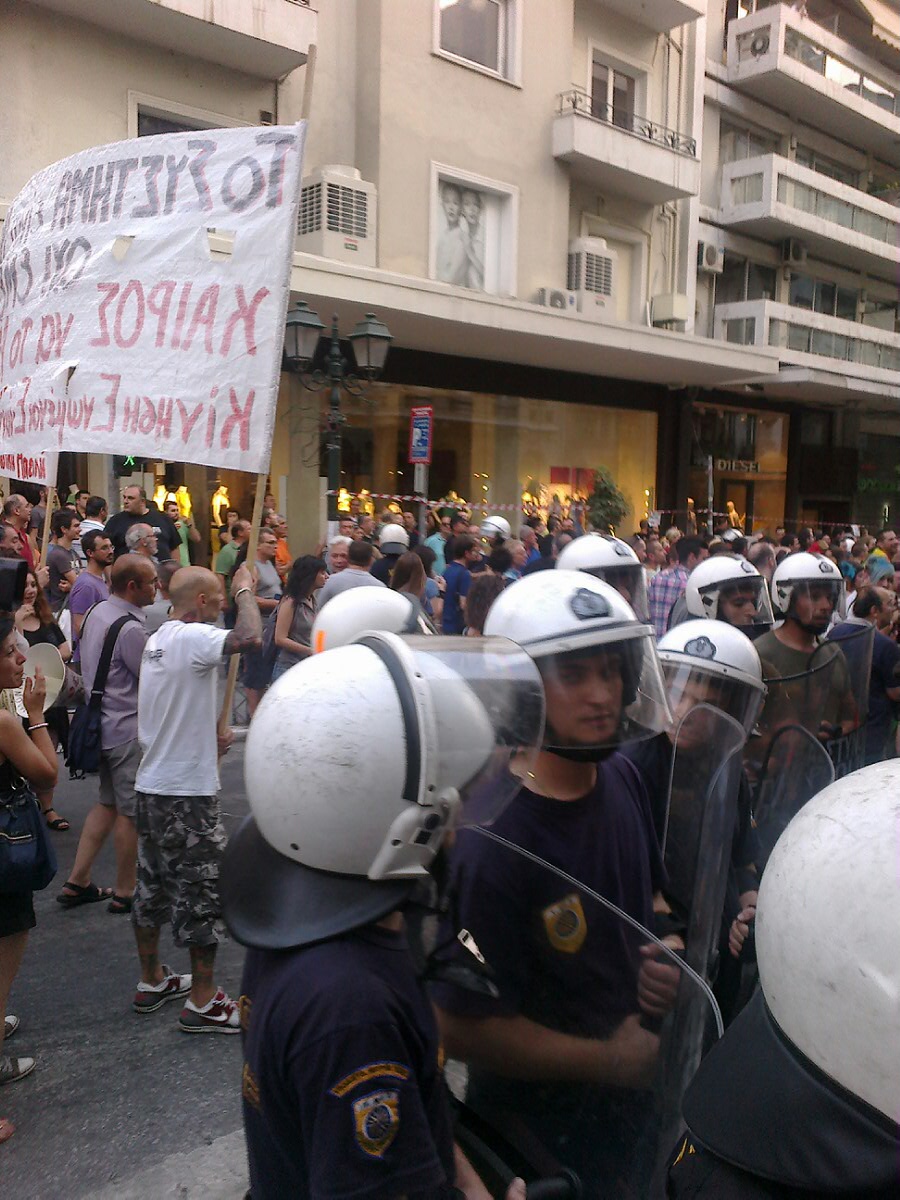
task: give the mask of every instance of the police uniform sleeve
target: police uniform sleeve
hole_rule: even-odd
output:
[[[443,1163],[452,1160],[452,1135],[448,1103],[441,1076],[434,1083],[441,1090],[430,1098],[423,1094],[423,1083],[414,1072],[406,1039],[394,1024],[364,1024],[340,1030],[312,1044],[306,1043],[291,1056],[288,1068],[298,1111],[309,1171],[309,1196],[315,1200],[365,1200],[369,1197],[426,1196],[441,1200],[452,1195],[452,1182]],[[439,1152],[436,1136],[449,1143]]]

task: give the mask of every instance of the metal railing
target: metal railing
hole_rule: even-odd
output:
[[[599,102],[583,89],[573,88],[557,96],[557,115],[564,115],[574,112],[604,124],[618,128],[629,134],[642,138],[686,156],[696,157],[696,139],[625,110],[618,106]]]

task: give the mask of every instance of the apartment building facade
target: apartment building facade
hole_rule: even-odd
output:
[[[759,494],[781,489],[788,518],[826,522],[851,520],[873,526],[900,518],[900,319],[900,9],[895,0],[812,0],[792,6],[749,0],[727,0],[708,11],[701,192],[698,228],[698,328],[728,342],[777,350],[780,368],[777,378],[752,382],[741,405],[757,402],[753,414],[735,407],[733,398],[719,408],[700,404],[693,415],[692,479],[698,480],[711,453],[716,461],[716,503],[732,498],[740,511],[759,510]]]
[[[869,437],[895,401],[896,242],[889,242],[898,117],[868,94],[893,87],[889,48],[859,16],[838,61],[858,64],[858,93],[849,98],[824,70],[835,111],[854,110],[844,126],[811,99],[805,124],[798,117],[796,58],[785,69],[784,30],[774,74],[787,77],[782,109],[771,86],[746,80],[742,25],[779,16],[781,9],[708,13],[699,0],[320,0],[317,12],[298,0],[206,5],[199,0],[0,0],[0,63],[7,85],[0,108],[0,208],[36,169],[85,146],[161,130],[299,119],[305,90],[311,99],[305,185],[292,278],[292,293],[346,333],[369,310],[386,322],[394,337],[384,376],[364,400],[346,397],[342,483],[351,491],[404,495],[413,489],[406,453],[410,408],[430,403],[436,412],[431,497],[454,492],[472,502],[514,506],[526,490],[546,504],[585,492],[594,466],[607,465],[625,493],[635,522],[649,509],[682,510],[688,493],[704,509],[712,472],[716,508],[730,487],[758,525],[808,503],[798,484],[836,438]],[[302,548],[317,537],[322,501],[322,397],[284,374],[270,479]],[[233,473],[146,463],[146,483],[226,490],[232,503],[246,504],[250,482]],[[113,491],[108,455],[66,460],[62,471],[95,491]],[[780,258],[790,240],[807,259],[789,268]],[[846,164],[858,186],[828,172],[834,162]],[[857,358],[822,355],[829,347],[852,345]],[[802,17],[832,42],[848,37]]]

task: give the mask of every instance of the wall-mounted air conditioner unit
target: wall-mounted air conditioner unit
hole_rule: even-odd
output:
[[[582,316],[597,320],[614,320],[616,310],[616,279],[617,253],[610,249],[603,238],[577,238],[569,244],[567,280],[567,288],[575,293],[578,311]]]
[[[721,274],[724,269],[724,251],[713,243],[701,240],[698,244],[697,251],[697,271],[710,274]]]
[[[546,307],[571,314],[577,312],[577,294],[573,291],[547,287],[541,287],[536,293],[534,303],[540,306]]]
[[[782,244],[782,263],[786,266],[796,266],[804,264],[807,260],[807,248],[803,242],[796,238],[791,237],[784,240]]]
[[[374,184],[363,181],[358,170],[350,166],[328,165],[314,172],[303,180],[298,220],[296,248],[301,251],[364,266],[376,266],[377,192]]]
[[[656,327],[667,327],[687,322],[690,314],[690,308],[687,295],[679,293],[659,294],[651,299],[651,324]]]

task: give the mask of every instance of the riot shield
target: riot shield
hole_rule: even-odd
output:
[[[647,929],[653,918],[650,828],[642,836],[629,816],[623,816],[620,833],[625,844],[613,849],[576,837],[582,814],[557,800],[531,806],[531,795],[518,819],[523,844],[515,844],[492,827],[461,832],[453,852],[455,880],[463,882],[448,929],[457,930],[450,955],[480,957],[495,986],[494,996],[443,982],[433,988],[447,1056],[446,1075],[460,1106],[457,1137],[494,1196],[502,1196],[510,1178],[520,1174],[528,1183],[573,1172],[586,1200],[636,1200],[664,1195],[661,1169],[681,1129],[679,1116],[681,1093],[698,1065],[703,1040],[721,1034],[721,1017],[706,980],[687,965],[683,939],[671,934],[662,942]],[[562,839],[551,849],[536,833],[528,808],[564,810],[552,818]],[[584,879],[609,884],[610,896],[604,896]]]
[[[746,737],[743,726],[718,708],[702,703],[685,714],[675,732],[670,778],[668,814],[663,846],[666,881],[663,893],[675,917],[684,920],[684,962],[709,984],[716,981],[719,939],[733,839],[738,820],[738,805],[742,768],[742,751]],[[674,1143],[680,1128],[680,1100],[697,1067],[709,1032],[704,1006],[686,1001],[676,1005],[661,1046],[662,1063],[659,1104],[663,1153]]]
[[[848,698],[844,659],[839,650],[826,643],[815,656],[808,670],[798,675],[766,678],[768,693],[757,731],[748,741],[743,761],[752,787],[753,809],[760,850],[758,867],[762,870],[775,843],[789,822],[804,804],[834,779],[834,768],[825,746],[848,703],[852,707],[852,697]]]
[[[838,705],[831,735],[825,745],[834,765],[836,779],[866,765],[866,727],[875,627],[869,624],[842,623],[837,629],[837,636],[833,635],[816,650],[811,659],[813,668],[837,648],[843,658],[834,669],[833,685]]]

